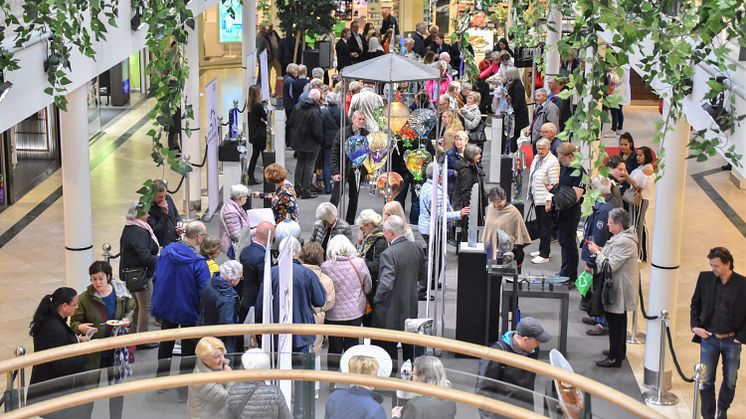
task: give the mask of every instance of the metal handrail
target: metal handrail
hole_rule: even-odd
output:
[[[482,359],[495,361],[518,368],[574,386],[585,392],[601,398],[622,409],[640,417],[651,418],[664,418],[663,415],[633,398],[611,387],[588,378],[533,359],[484,346],[436,336],[430,336],[385,329],[332,325],[300,324],[240,324],[196,327],[172,329],[131,334],[59,347],[0,362],[0,374],[12,370],[49,362],[60,359],[127,346],[156,342],[200,338],[206,336],[224,336],[274,334],[322,335],[371,339],[392,342],[398,342],[443,350]]]

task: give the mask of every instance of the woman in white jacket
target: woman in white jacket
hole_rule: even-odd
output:
[[[532,161],[529,178],[529,199],[536,206],[535,210],[536,216],[540,229],[540,235],[539,250],[535,251],[530,254],[533,258],[531,262],[537,264],[549,262],[552,225],[551,215],[548,211],[550,207],[547,203],[551,204],[552,194],[547,191],[546,185],[551,184],[556,184],[559,182],[560,166],[558,159],[550,151],[550,144],[549,140],[542,138],[536,144],[537,150],[537,154]]]

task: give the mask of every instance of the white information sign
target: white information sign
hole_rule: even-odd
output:
[[[285,241],[286,245],[281,247],[278,259],[279,281],[279,319],[276,321],[281,324],[293,324],[293,262],[292,247],[289,243],[289,241]],[[293,335],[287,334],[280,334],[278,340],[279,368],[288,370],[292,369],[292,365]],[[284,380],[280,382],[280,388],[284,395],[292,412],[292,406],[290,406],[290,400],[292,400],[292,381],[288,380]]]
[[[208,180],[207,184],[208,188],[208,211],[206,215],[206,219],[210,219],[217,210],[219,203],[218,150],[219,137],[218,104],[218,84],[217,79],[213,79],[205,86],[205,100],[207,112],[207,122],[208,126],[207,135],[207,160]]]
[[[267,51],[265,50],[259,54],[259,61],[260,71],[261,81],[260,79],[261,87],[261,92],[263,101],[269,102],[270,98],[270,92],[268,62]]]

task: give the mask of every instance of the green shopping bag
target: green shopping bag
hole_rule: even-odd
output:
[[[575,282],[575,285],[581,296],[585,297],[588,291],[592,287],[593,279],[593,275],[587,271],[583,271],[578,277]]]

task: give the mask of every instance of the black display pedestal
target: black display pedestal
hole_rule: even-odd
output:
[[[496,338],[498,331],[498,319],[497,314],[491,316],[488,310],[489,306],[494,307],[498,306],[500,285],[490,287],[489,305],[486,297],[488,290],[488,276],[486,266],[486,254],[482,243],[476,243],[479,247],[475,249],[468,248],[465,243],[461,243],[458,258],[458,277],[456,331],[456,339],[462,341],[483,345],[488,345],[493,342],[487,342],[485,338],[485,329],[494,330],[494,336],[491,331],[488,336]]]

